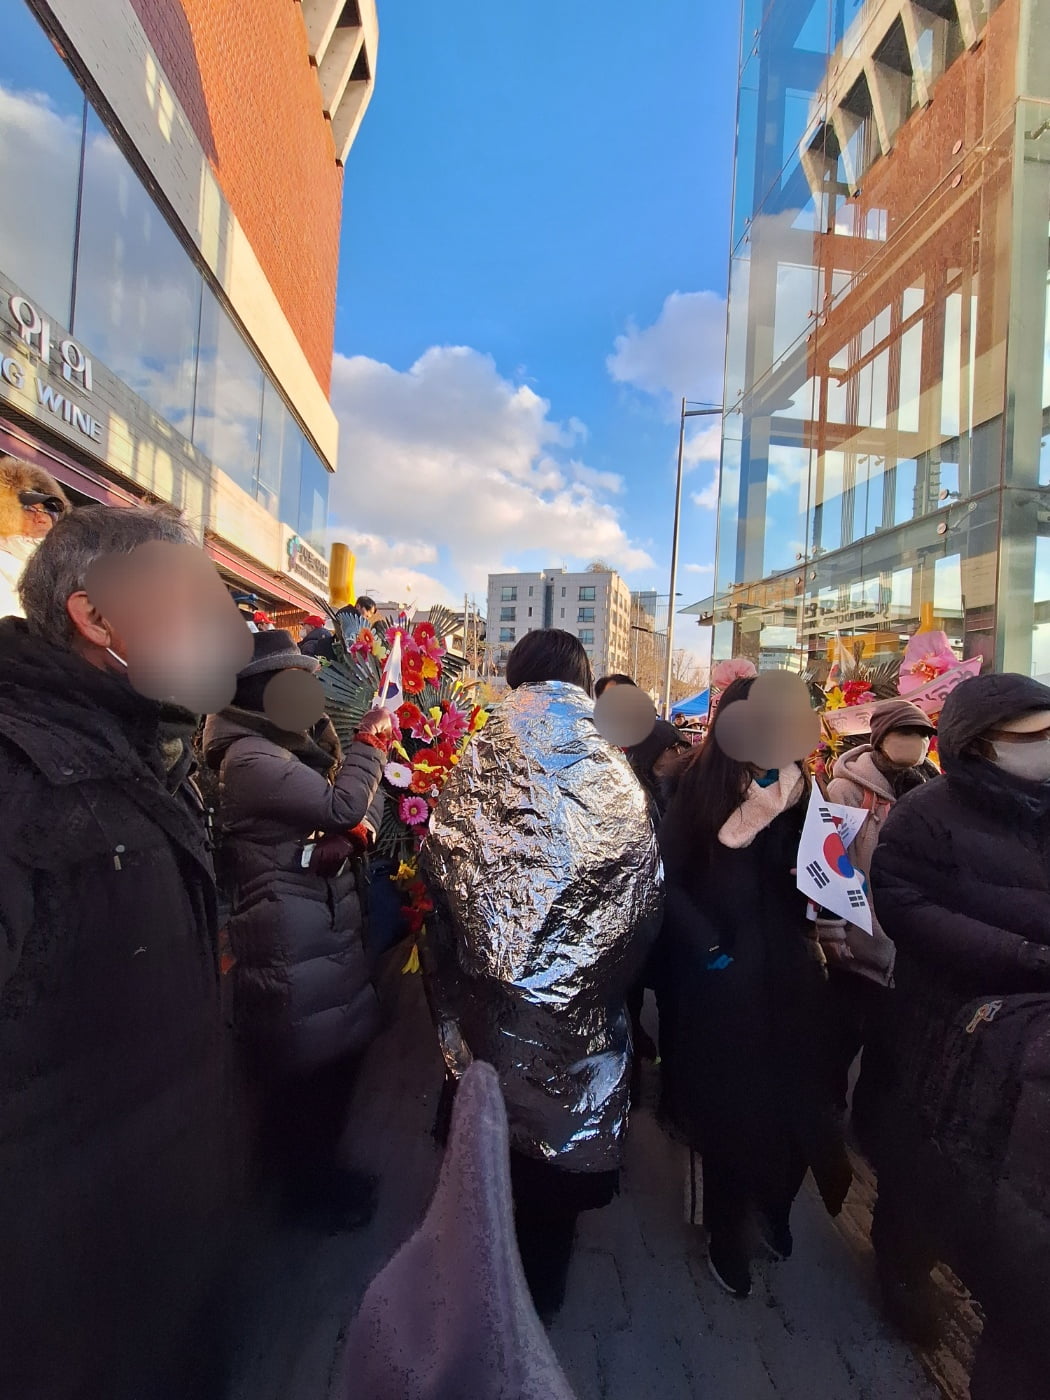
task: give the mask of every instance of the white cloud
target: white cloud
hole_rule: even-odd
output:
[[[405,372],[366,357],[335,356],[331,399],[340,420],[340,468],[331,486],[332,537],[352,543],[358,556],[357,584],[405,601],[455,601],[465,589],[483,595],[488,573],[521,566],[527,555],[542,554],[544,563],[583,566],[599,555],[624,572],[652,567],[650,556],[630,539],[609,497],[622,491],[622,479],[563,454],[584,440],[587,430],[576,419],[561,424],[549,416],[549,404],[527,386],[501,377],[492,359],[467,347],[431,347]]]
[[[616,339],[613,353],[607,358],[607,367],[613,379],[671,403],[684,397],[700,402],[722,403],[726,324],[726,299],[710,291],[683,293],[675,291],[668,296],[654,324],[643,328],[633,324]]]
[[[700,508],[713,511],[717,509],[719,492],[719,480],[717,472],[708,484],[698,492],[692,493],[692,502]]]
[[[697,574],[713,574],[714,570],[714,563],[703,564],[689,563],[685,565],[686,572]]]

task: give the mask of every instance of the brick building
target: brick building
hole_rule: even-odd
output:
[[[336,459],[339,432],[329,400],[341,218],[343,166],[371,95],[379,34],[374,0],[256,0],[255,4],[194,0],[8,0],[0,65],[0,171],[7,196],[0,206],[0,450],[38,460],[80,501],[164,500],[182,508],[229,580],[257,593],[266,608],[293,619],[327,591],[328,484]]]

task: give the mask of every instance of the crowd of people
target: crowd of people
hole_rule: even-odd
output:
[[[879,1175],[873,1239],[888,1316],[912,1338],[930,1341],[939,1325],[933,1267],[947,1263],[980,1298],[987,1320],[972,1383],[974,1400],[1032,1400],[1046,1392],[1050,1259],[1046,1182],[1050,1128],[1050,689],[1023,676],[991,674],[966,681],[948,696],[936,730],[924,712],[899,699],[875,707],[869,741],[841,755],[825,795],[866,815],[850,852],[875,908],[872,934],[810,904],[797,885],[798,850],[814,776],[809,754],[788,749],[778,766],[744,760],[726,737],[757,682],[741,677],[722,692],[699,747],[661,720],[625,751],[599,732],[592,698],[631,677],[594,678],[579,639],[551,629],[523,637],[507,665],[508,693],[448,779],[422,851],[434,911],[420,952],[450,1096],[475,1059],[495,1067],[506,1110],[519,1256],[539,1315],[549,1321],[562,1304],[578,1214],[608,1206],[618,1191],[636,1056],[660,1057],[662,1122],[700,1161],[709,1265],[721,1288],[746,1300],[756,1257],[792,1255],[792,1208],[808,1172],[833,1216],[851,1190],[850,1138]],[[326,1229],[355,1229],[372,1215],[376,1184],[350,1164],[342,1142],[357,1064],[380,1025],[368,941],[369,857],[382,821],[384,767],[395,730],[386,708],[369,711],[344,753],[315,678],[335,639],[318,617],[304,639],[247,618],[177,517],[161,508],[70,507],[56,482],[11,460],[0,465],[8,513],[1,553],[19,565],[0,639],[0,1394],[24,1400],[166,1400],[223,1395],[222,1301],[244,1213],[261,1194],[286,1216]],[[656,1039],[641,1027],[645,990],[655,992]]]

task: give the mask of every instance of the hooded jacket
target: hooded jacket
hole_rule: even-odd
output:
[[[115,677],[31,634],[21,618],[0,621],[0,1123],[0,1392],[58,1400],[104,1395],[120,1400],[162,1393],[161,1379],[174,1382],[180,1358],[191,1355],[192,1316],[221,1249],[226,1190],[214,881],[199,802],[160,756],[161,708]]]
[[[462,1400],[574,1400],[572,1390],[559,1365],[529,1294],[516,1244],[508,1146],[507,1113],[494,1070],[477,1061],[466,1070],[456,1096],[450,1137],[438,1185],[424,1221],[370,1285],[357,1316],[349,1326],[337,1380],[330,1393],[338,1400]]]
[[[59,498],[69,510],[69,503],[60,485],[43,469],[13,457],[0,457],[0,616],[24,616],[18,592],[18,585],[26,565],[40,542],[23,534],[24,519],[20,493],[29,489]]]
[[[934,1061],[957,1011],[974,998],[1050,990],[1044,977],[1026,968],[1026,943],[1050,944],[1050,784],[1036,784],[1010,775],[967,749],[990,727],[1026,712],[1050,708],[1050,689],[1021,675],[995,674],[964,681],[946,700],[939,724],[939,754],[946,778],[925,785],[902,798],[886,820],[873,860],[872,885],[878,919],[897,947],[898,1020],[905,1037],[899,1051],[902,1065]]]
[[[233,908],[228,927],[234,962],[232,971],[235,1020],[262,1077],[275,1080],[307,1074],[366,1047],[378,1029],[379,1007],[369,976],[365,948],[366,871],[361,860],[351,860],[330,879],[303,867],[304,847],[315,833],[349,832],[367,817],[377,831],[381,820],[382,758],[373,747],[355,742],[330,781],[325,770],[333,758],[305,737],[281,733],[259,716],[231,709],[209,718],[204,731],[206,763],[219,772],[219,810],[224,871]]]
[[[559,681],[521,686],[510,694],[468,749],[443,791],[422,856],[439,911],[435,929],[438,1016],[457,1026],[471,1055],[495,1066],[508,1105],[512,1147],[568,1171],[603,1172],[618,1169],[628,1113],[631,1053],[625,997],[656,936],[662,905],[662,868],[645,795],[625,757],[599,734],[593,723],[593,704],[580,688]]]
[[[832,803],[866,809],[867,816],[849,850],[850,860],[864,875],[870,885],[873,856],[885,822],[897,800],[890,780],[876,764],[874,748],[869,744],[845,752],[835,764],[826,795]],[[852,956],[842,967],[884,985],[892,983],[895,952],[893,944],[873,914],[873,935],[853,924],[837,923]],[[931,764],[923,764],[923,775],[932,779],[937,773]],[[822,943],[825,938],[822,925]]]

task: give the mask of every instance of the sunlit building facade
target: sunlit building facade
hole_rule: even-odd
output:
[[[328,495],[339,440],[330,398],[344,163],[372,92],[378,34],[374,0],[260,0],[251,6],[200,0],[5,0],[0,35],[0,449],[38,462],[60,480],[75,502],[167,501],[183,511],[230,583],[257,594],[263,607],[292,621],[328,593]]]
[[[767,665],[792,665],[827,656],[838,640],[861,645],[868,656],[890,656],[921,626],[946,630],[960,656],[982,655],[988,665],[1036,674],[1050,673],[1050,348],[1047,301],[1050,230],[1050,0],[745,0],[743,24],[715,593],[690,611],[713,624],[715,657],[744,653]]]

